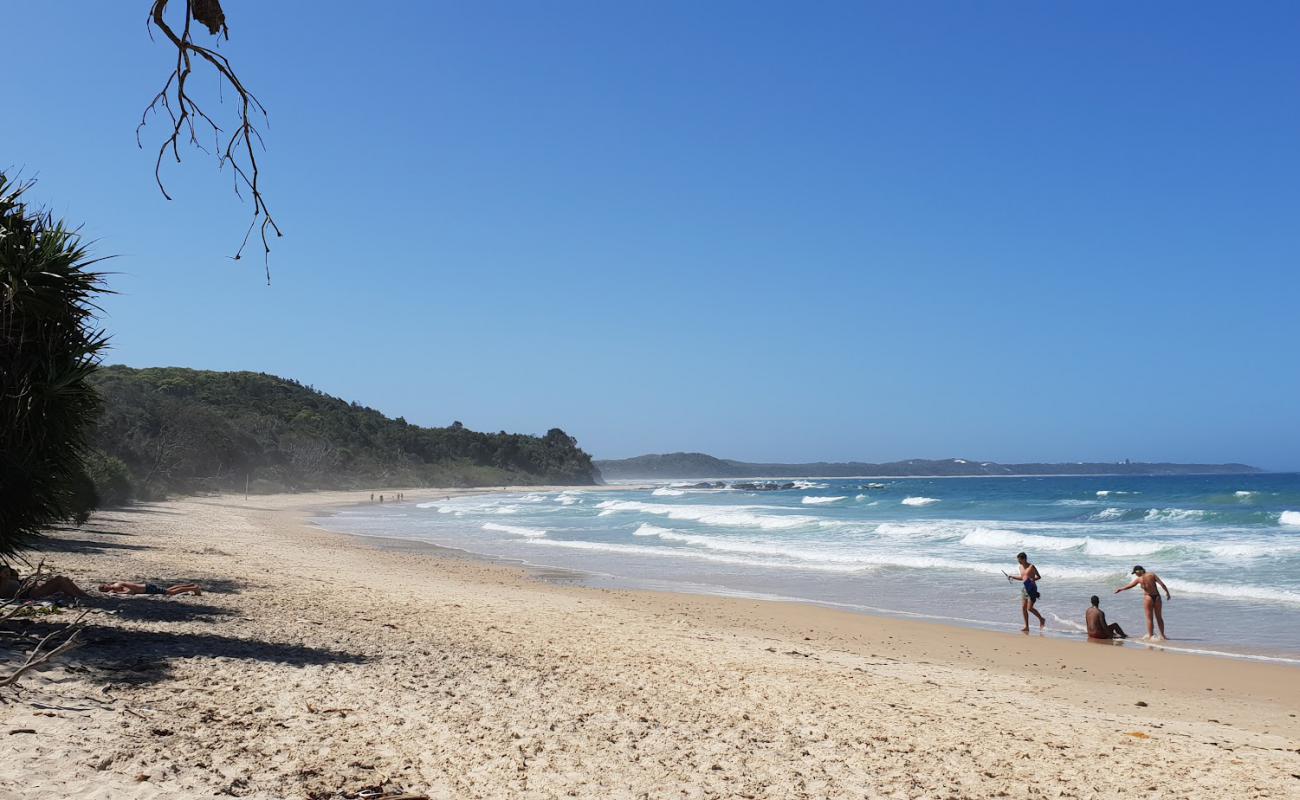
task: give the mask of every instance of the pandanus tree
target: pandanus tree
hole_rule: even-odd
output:
[[[90,269],[96,263],[76,232],[47,212],[31,209],[22,199],[29,184],[16,184],[0,172],[0,557],[10,557],[31,546],[45,526],[84,514],[94,499],[87,496],[88,480],[83,466],[87,440],[99,410],[99,398],[86,378],[97,365],[108,336],[97,327],[95,297],[104,292],[103,274]]]

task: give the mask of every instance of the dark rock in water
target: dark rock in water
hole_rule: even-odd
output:
[[[795,484],[791,482],[784,483],[768,482],[741,482],[732,484],[730,488],[743,491],[779,491],[793,489]]]
[[[876,490],[888,488],[888,485],[883,483],[872,482],[860,486],[859,488],[863,490],[874,489]]]
[[[704,481],[680,487],[680,488],[695,489],[721,489],[726,488],[725,482],[719,481],[714,482],[708,481]]]

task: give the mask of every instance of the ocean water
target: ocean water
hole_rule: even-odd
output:
[[[577,571],[592,585],[663,589],[812,602],[842,608],[1013,631],[1021,628],[1019,587],[1002,576],[1015,571],[1015,553],[1024,549],[1042,572],[1040,610],[1048,619],[1047,635],[1081,637],[1090,594],[1100,595],[1103,609],[1132,636],[1146,633],[1139,590],[1113,595],[1136,563],[1158,573],[1174,593],[1165,608],[1170,648],[1282,659],[1300,664],[1300,474],[1246,476],[794,479],[796,488],[780,491],[688,488],[688,482],[618,486],[614,491],[485,495],[432,502],[359,506],[316,520],[322,527],[348,533],[423,541],[498,558]]]

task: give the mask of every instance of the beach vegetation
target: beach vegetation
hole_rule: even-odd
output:
[[[104,400],[104,412],[93,436],[94,446],[127,471],[131,492],[148,499],[172,494],[244,490],[268,492],[396,486],[472,486],[551,483],[573,485],[594,484],[598,476],[590,458],[567,433],[555,427],[542,436],[471,431],[458,421],[446,427],[421,427],[364,406],[333,397],[296,381],[255,372],[216,372],[177,368],[136,369],[120,366],[100,368],[93,379]]]
[[[84,519],[95,504],[95,488],[85,469],[86,446],[101,404],[89,378],[97,366],[108,337],[97,325],[95,298],[106,291],[103,274],[92,269],[96,262],[76,231],[46,212],[29,207],[22,197],[31,184],[16,184],[0,172],[0,557],[11,556],[33,544],[43,528],[62,520]]]

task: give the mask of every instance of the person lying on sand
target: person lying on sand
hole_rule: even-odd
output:
[[[17,571],[7,565],[0,565],[0,598],[11,599],[40,599],[61,594],[71,597],[84,598],[90,596],[65,576],[56,576],[25,586],[24,581],[20,580]]]
[[[1037,618],[1041,627],[1045,626],[1045,618],[1036,610],[1035,605],[1040,596],[1036,581],[1042,578],[1035,565],[1028,561],[1026,553],[1020,552],[1016,556],[1020,572],[1018,576],[1006,576],[1009,581],[1021,580],[1022,584],[1022,614],[1024,622],[1023,632],[1029,632],[1029,617],[1031,613]]]
[[[1162,601],[1158,590],[1163,589],[1165,593],[1165,599],[1170,600],[1171,596],[1167,587],[1157,574],[1147,572],[1141,565],[1133,567],[1132,574],[1136,576],[1132,582],[1115,590],[1115,594],[1140,585],[1144,593],[1144,606],[1148,631],[1146,638],[1162,640],[1166,638],[1165,629],[1162,613]],[[1155,636],[1153,628],[1153,614],[1159,629],[1159,637]]]
[[[1085,619],[1088,636],[1091,639],[1107,640],[1115,638],[1123,639],[1128,637],[1118,623],[1108,623],[1105,614],[1099,607],[1099,598],[1095,595],[1090,598],[1092,606],[1086,611]]]
[[[100,584],[98,590],[105,593],[139,595],[137,594],[174,596],[184,594],[201,595],[201,587],[194,583],[178,584],[164,588],[152,583],[138,583],[120,581],[106,584]]]

